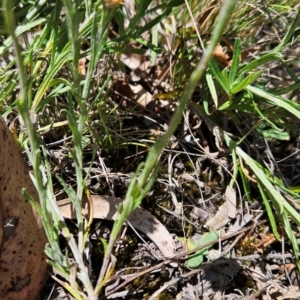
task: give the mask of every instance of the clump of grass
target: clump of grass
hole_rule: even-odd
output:
[[[238,177],[242,179],[245,196],[251,201],[251,193],[245,165],[256,175],[254,179],[267,211],[275,236],[280,239],[275,219],[279,217],[296,254],[299,250],[295,235],[291,228],[291,219],[299,226],[300,214],[287,202],[287,197],[297,200],[297,195],[286,186],[282,181],[244,151],[243,145],[249,144],[247,138],[254,132],[259,138],[284,140],[290,136],[287,118],[299,119],[299,104],[274,94],[257,85],[263,66],[271,61],[280,61],[293,79],[297,78],[286,65],[281,54],[282,50],[293,42],[294,33],[299,24],[299,11],[278,46],[267,53],[245,64],[241,61],[242,43],[238,37],[249,39],[254,35],[253,29],[258,23],[271,22],[270,15],[275,11],[283,15],[293,5],[289,2],[277,5],[275,0],[270,2],[266,11],[263,2],[251,1],[225,1],[220,11],[221,1],[186,1],[193,14],[181,10],[186,8],[182,1],[170,1],[159,3],[144,0],[137,3],[135,15],[126,21],[130,24],[125,28],[125,21],[128,17],[123,11],[119,1],[75,1],[67,0],[46,5],[45,1],[40,1],[34,5],[27,4],[13,16],[11,2],[5,0],[3,6],[8,38],[0,49],[0,54],[3,58],[13,44],[15,57],[1,72],[0,101],[7,115],[17,107],[26,127],[26,134],[21,132],[20,137],[33,168],[33,181],[39,193],[41,207],[34,206],[41,215],[49,243],[46,247],[49,263],[64,280],[54,277],[77,299],[97,299],[114,268],[108,269],[115,242],[124,223],[152,187],[159,169],[160,157],[170,138],[177,128],[184,110],[188,107],[203,119],[211,132],[217,127],[221,138],[226,143],[233,160],[233,177],[230,185],[234,188]],[[103,147],[114,147],[109,121],[117,109],[107,106],[110,76],[103,75],[100,86],[93,80],[99,62],[104,63],[108,56],[118,57],[127,50],[131,40],[139,45],[136,50],[144,53],[143,47],[150,48],[153,62],[161,50],[158,39],[151,42],[143,38],[142,34],[151,30],[157,33],[157,25],[162,23],[167,30],[171,14],[178,22],[178,31],[174,30],[176,54],[181,58],[188,58],[189,65],[174,73],[183,82],[179,94],[169,94],[168,97],[178,97],[178,106],[164,136],[156,141],[143,164],[138,167],[131,181],[123,206],[119,208],[120,215],[113,228],[108,244],[102,242],[105,252],[104,261],[96,285],[92,285],[91,271],[85,263],[89,232],[92,219],[91,213],[82,216],[82,199],[85,194],[90,196],[85,185],[90,172],[83,173],[85,150],[89,151],[92,162],[95,154],[93,140]],[[47,159],[47,149],[35,130],[30,113],[39,115],[42,125],[38,133],[42,134],[51,128],[60,128],[72,138],[68,145],[68,153],[74,164],[76,187],[72,188],[58,175],[57,179],[72,202],[77,216],[78,240],[71,234],[57,206],[50,165]],[[231,64],[222,69],[211,56],[222,35],[230,36],[235,40]],[[234,136],[221,126],[221,116],[226,116],[239,128],[244,117],[249,118],[249,127],[238,136]],[[99,117],[103,130],[101,138],[88,134],[88,127],[92,127],[95,114]],[[24,49],[20,49],[18,36],[32,30],[39,31],[31,43],[23,45]],[[68,255],[60,249],[58,239],[61,234],[66,239],[76,263],[71,265]],[[186,41],[195,38],[200,40],[195,50],[201,50],[201,56],[187,50]],[[81,57],[90,57],[85,77],[79,70],[78,63]],[[118,37],[108,40],[109,27],[112,20],[118,25]],[[191,102],[200,80],[202,95],[201,101]],[[147,23],[141,21],[148,14],[153,18]],[[88,51],[81,48],[85,41],[90,44]],[[196,34],[195,24],[204,41]],[[297,89],[297,83],[287,91]],[[11,68],[15,63],[17,71]],[[33,201],[24,191],[28,200]],[[196,58],[194,66],[191,58]],[[12,100],[17,95],[17,102]],[[14,20],[18,20],[17,28]]]

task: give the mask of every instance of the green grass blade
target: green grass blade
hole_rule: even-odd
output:
[[[253,159],[247,154],[239,147],[236,147],[236,151],[239,156],[245,161],[254,173],[257,179],[258,177],[261,183],[265,188],[268,192],[272,202],[277,209],[277,213],[279,214],[283,212],[284,209],[291,217],[298,226],[300,226],[300,215],[286,200],[275,188],[261,166]]]
[[[260,182],[261,181],[258,181],[258,185],[260,193],[261,197],[262,195],[263,202],[267,212],[269,220],[271,224],[272,230],[277,240],[280,240],[280,237],[278,233],[276,222],[271,206],[267,198],[267,196],[264,190],[264,188]]]
[[[267,92],[253,86],[248,85],[245,89],[250,92],[257,96],[258,96],[266,100],[272,104],[285,109],[289,112],[294,115],[299,119],[300,119],[300,111],[294,107],[294,105],[292,102],[292,101],[284,99],[278,96],[273,95]]]
[[[52,81],[57,73],[59,72],[66,63],[68,61],[71,59],[69,46],[67,46],[63,51],[63,52],[56,57],[56,62],[51,69],[48,70],[45,77],[43,81],[40,85],[39,89],[38,89],[32,104],[32,109],[35,111],[39,111],[40,107],[40,103],[45,94],[48,90],[51,85]]]
[[[203,108],[204,110],[207,115],[211,115],[211,113],[209,111],[210,100],[208,90],[208,86],[206,77],[203,77],[201,81],[202,83],[201,93],[203,105]]]
[[[272,52],[277,52],[277,53],[281,52],[284,47],[285,47],[293,40],[295,31],[299,26],[300,24],[300,10],[298,7],[298,11],[297,14],[293,19],[293,21],[289,29],[286,33],[284,37],[281,41],[279,45],[272,50]]]
[[[166,10],[166,11],[162,13],[157,17],[156,18],[149,22],[144,26],[136,31],[135,36],[139,37],[140,36],[146,31],[149,30],[155,26],[159,23],[163,21],[166,17],[168,17],[172,10],[171,8],[169,9]]]
[[[212,98],[216,108],[218,108],[218,97],[216,89],[213,78],[211,74],[207,73],[206,76],[206,81],[208,88],[210,92],[211,98]]]
[[[35,20],[30,22],[31,23],[25,23],[24,25],[20,25],[16,28],[15,32],[16,36],[17,37],[26,32],[39,25],[43,24],[48,20],[44,18],[39,18]],[[8,37],[3,43],[0,47],[0,57],[12,46],[12,42],[13,42],[11,37]]]
[[[249,202],[251,203],[253,201],[251,195],[250,185],[249,181],[245,175],[242,168],[239,165],[238,171],[239,169],[240,178],[241,176],[243,186],[244,194],[248,201]]]
[[[263,72],[264,71],[261,71],[254,73],[248,76],[241,81],[239,82],[234,82],[231,87],[231,93],[234,94],[238,93],[239,92],[249,85],[251,84],[260,77]]]
[[[274,95],[279,95],[286,94],[293,91],[298,90],[300,89],[300,82],[297,82],[297,83],[290,85],[286,86],[288,87],[272,90],[274,89],[267,91],[270,93]]]
[[[280,217],[281,222],[284,228],[289,240],[291,241],[294,253],[295,253],[295,259],[297,264],[298,270],[300,270],[299,253],[299,245],[296,237],[291,226],[290,221],[288,217],[288,213],[284,212]]]
[[[211,59],[208,66],[210,71],[217,81],[218,83],[221,87],[226,93],[228,96],[229,94],[230,86],[228,85],[229,84],[224,82],[224,78],[217,63],[215,59]]]
[[[281,61],[282,61],[282,54],[275,52],[277,53],[269,53],[257,58],[249,63],[239,71],[242,72],[246,72],[254,70],[260,66],[265,64],[269,62],[273,62],[274,60]]]
[[[240,62],[240,56],[242,51],[241,42],[240,38],[237,38],[234,45],[234,50],[232,60],[232,62],[229,73],[229,82],[231,86],[235,81],[239,66]]]

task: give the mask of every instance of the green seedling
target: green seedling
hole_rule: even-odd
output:
[[[197,251],[189,256],[186,263],[186,267],[192,269],[198,268],[203,262],[205,256],[206,257],[207,256],[212,246],[210,246],[203,249]],[[217,239],[219,234],[215,231],[213,230],[203,235],[198,243],[195,242],[190,239],[192,238],[188,238],[186,241],[187,246],[188,250],[192,250],[202,245],[204,245],[213,241]]]

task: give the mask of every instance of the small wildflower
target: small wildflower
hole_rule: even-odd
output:
[[[114,8],[120,5],[123,5],[124,4],[122,0],[103,0],[106,7],[109,8]]]

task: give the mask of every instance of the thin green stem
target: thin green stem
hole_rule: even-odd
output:
[[[26,77],[24,68],[23,63],[24,60],[21,53],[21,49],[17,40],[17,38],[15,34],[15,30],[16,26],[13,11],[12,1],[8,0],[3,0],[4,16],[7,27],[8,32],[12,40],[12,43],[15,51],[16,61],[18,67],[19,73],[19,78],[21,90],[20,99],[22,105],[26,108],[28,108],[27,97],[26,93],[27,81],[27,77]]]

